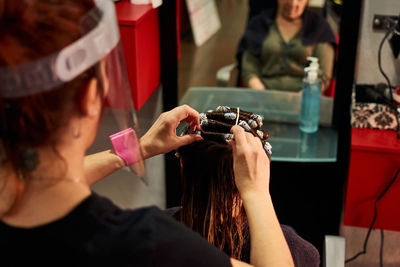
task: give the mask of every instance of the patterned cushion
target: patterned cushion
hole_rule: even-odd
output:
[[[351,126],[357,128],[381,129],[384,130],[397,130],[397,125],[396,118],[393,110],[389,106],[384,104],[370,103],[354,103],[354,101],[352,105],[351,122]]]

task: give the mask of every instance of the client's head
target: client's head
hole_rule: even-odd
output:
[[[247,222],[244,210],[242,206],[238,190],[235,185],[233,166],[232,150],[230,144],[204,140],[186,146],[179,149],[179,153],[181,162],[181,173],[183,186],[182,205],[182,209],[179,215],[182,222],[195,231],[199,233],[211,243],[233,257],[240,258],[243,241],[247,234]]]
[[[266,140],[269,136],[268,132],[260,130],[263,124],[261,116],[235,108],[220,105],[216,110],[200,114],[200,133],[204,140],[182,147],[178,151],[181,162],[181,172],[183,187],[182,208],[179,214],[179,220],[195,231],[199,233],[212,244],[234,258],[240,258],[244,242],[248,234],[247,220],[245,213],[235,181],[233,169],[233,158],[232,149],[228,142],[234,137],[230,132],[231,127],[236,124],[241,126],[247,131],[260,139],[267,154],[271,155],[271,146]]]

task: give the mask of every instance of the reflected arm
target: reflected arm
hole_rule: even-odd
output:
[[[320,68],[322,72],[321,78],[322,80],[322,95],[326,91],[329,85],[332,78],[333,73],[334,57],[334,50],[333,46],[329,43],[320,43],[316,45],[314,52],[314,56],[315,56],[319,59],[320,63]]]
[[[245,85],[246,86],[250,88],[257,89],[265,89],[265,87],[263,83],[262,83],[260,79],[261,75],[261,64],[260,59],[255,56],[248,51],[245,51],[242,56],[242,60],[241,64],[242,68],[241,71],[242,75],[242,79]]]

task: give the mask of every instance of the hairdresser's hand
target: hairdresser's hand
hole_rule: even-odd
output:
[[[271,197],[268,191],[270,170],[269,165],[269,160],[261,144],[260,139],[245,131],[239,126],[234,125],[231,131],[234,135],[234,141],[232,142],[235,179],[236,185],[239,191],[245,209],[250,232],[251,241],[250,262],[252,266],[277,266],[294,267],[293,259],[289,248],[274,209]],[[234,260],[232,266],[239,266]]]
[[[260,139],[244,131],[242,127],[238,126],[233,126],[231,131],[234,135],[234,141],[231,142],[233,150],[234,169],[236,185],[243,199],[247,193],[258,193],[265,194],[269,192],[269,179],[270,175],[269,160],[262,146]]]
[[[199,129],[199,113],[195,110],[187,105],[183,105],[175,108],[170,111],[162,113],[156,121],[143,137],[140,140],[143,156],[145,159],[159,154],[166,153],[185,145],[202,140],[202,136],[195,134],[190,134],[179,137],[176,134],[176,129],[181,121],[187,121],[190,125],[191,129]]]

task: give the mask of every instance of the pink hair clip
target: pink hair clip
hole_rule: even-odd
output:
[[[114,148],[116,154],[124,160],[127,167],[139,161],[140,160],[139,149],[139,143],[136,136],[135,132],[132,128],[128,128],[124,130],[114,134],[109,137]]]

